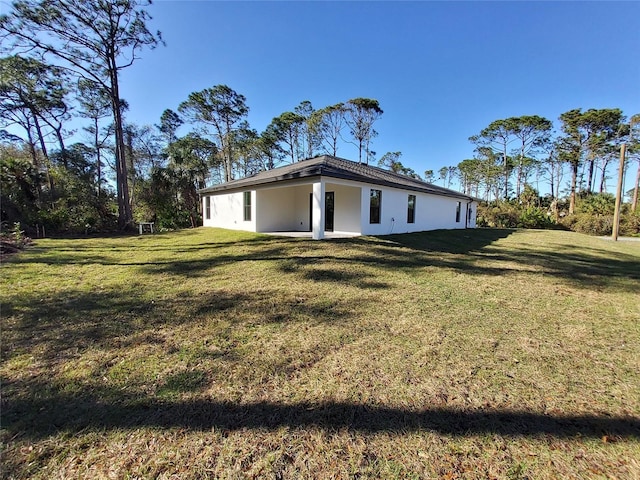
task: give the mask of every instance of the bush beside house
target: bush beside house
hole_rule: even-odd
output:
[[[612,235],[615,200],[613,195],[604,193],[584,195],[577,201],[575,214],[568,214],[568,206],[563,203],[558,204],[554,207],[547,197],[537,198],[536,205],[518,200],[483,203],[478,208],[477,222],[479,227],[500,228],[517,228],[564,229],[592,235]],[[627,236],[633,236],[640,235],[640,211],[632,212],[629,204],[624,204],[621,208],[619,231],[620,235]]]

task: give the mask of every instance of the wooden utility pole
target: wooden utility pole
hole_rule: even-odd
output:
[[[622,143],[620,151],[620,160],[617,191],[615,202],[615,206],[613,223],[612,236],[612,240],[617,241],[618,237],[620,210],[623,186],[624,169],[624,165],[626,150],[626,144]]]

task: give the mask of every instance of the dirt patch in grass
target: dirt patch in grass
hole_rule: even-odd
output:
[[[640,476],[640,393],[638,389],[640,365],[640,243],[616,244],[573,233],[505,230],[446,231],[318,242],[209,229],[141,237],[74,240],[44,240],[2,265],[2,473],[7,478],[495,478],[634,478]]]

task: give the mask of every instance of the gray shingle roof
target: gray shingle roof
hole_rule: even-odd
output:
[[[250,187],[266,185],[280,182],[284,183],[291,181],[320,176],[341,179],[350,180],[420,192],[449,196],[472,200],[473,198],[465,194],[421,181],[416,179],[379,168],[328,155],[324,155],[270,170],[264,171],[245,178],[216,185],[199,190],[199,194],[213,193],[245,189]]]

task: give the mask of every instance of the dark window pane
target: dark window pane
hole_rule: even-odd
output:
[[[415,223],[415,212],[416,196],[414,195],[408,195],[408,202],[407,219],[407,223]]]
[[[244,192],[244,220],[247,221],[251,221],[251,192]]]
[[[381,190],[371,189],[370,194],[370,224],[379,224],[381,215]]]

